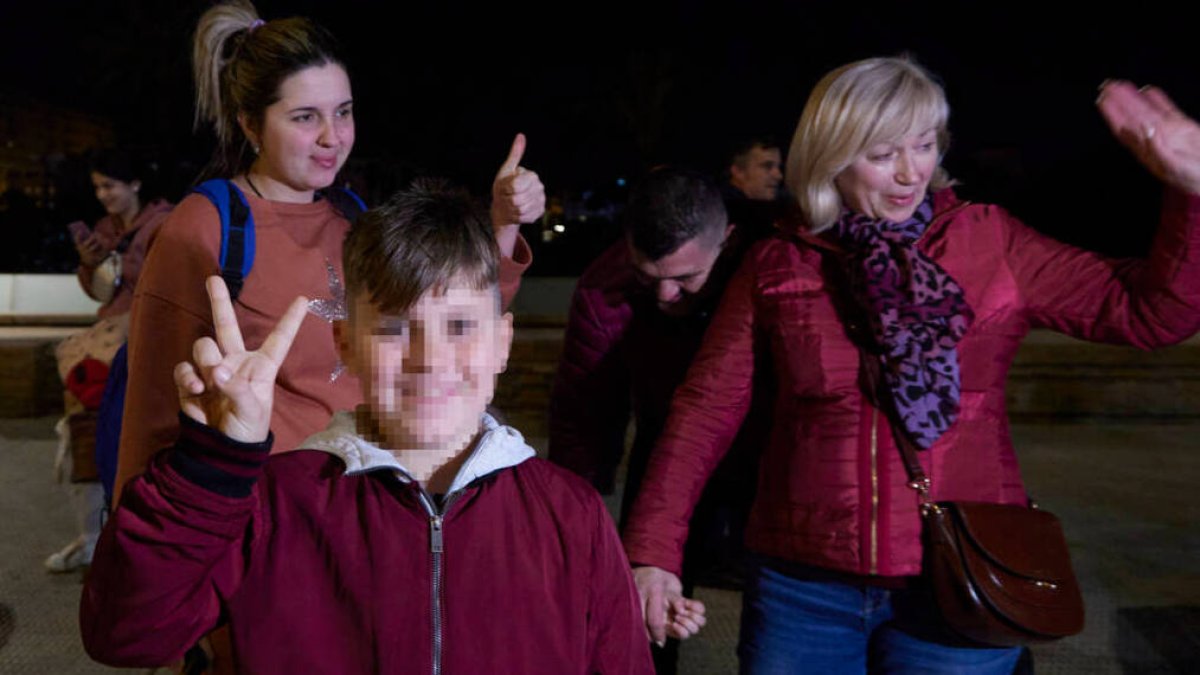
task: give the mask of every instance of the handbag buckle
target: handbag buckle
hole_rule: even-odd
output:
[[[918,493],[919,511],[923,517],[932,514],[940,514],[942,509],[931,499],[929,493],[931,489],[931,481],[929,477],[923,475],[909,481],[907,485]]]

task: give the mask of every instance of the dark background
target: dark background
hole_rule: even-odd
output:
[[[357,141],[352,159],[374,179],[365,189],[375,197],[416,168],[451,175],[483,194],[517,130],[530,136],[525,164],[538,171],[552,196],[590,195],[594,201],[620,202],[618,179],[634,180],[649,165],[675,161],[718,173],[732,141],[766,133],[787,144],[808,92],[823,73],[852,59],[908,52],[943,79],[951,105],[953,143],[945,162],[967,197],[1001,203],[1035,227],[1060,238],[1109,253],[1127,255],[1144,251],[1154,230],[1160,188],[1109,135],[1093,104],[1098,86],[1107,76],[1160,85],[1190,114],[1200,114],[1195,26],[1167,5],[1131,2],[1113,14],[1096,10],[1051,16],[1051,3],[889,3],[885,5],[815,2],[667,3],[563,3],[541,10],[494,3],[482,7],[292,0],[256,3],[264,19],[307,14],[335,32],[347,50],[356,101]],[[211,133],[191,131],[190,33],[209,1],[24,2],[0,6],[0,90],[110,118],[119,144],[145,149],[161,159],[170,196],[176,199],[213,148]],[[567,256],[542,256],[533,273],[572,273],[612,231],[611,224],[594,224]],[[99,210],[83,182],[80,199],[49,219],[98,218]]]

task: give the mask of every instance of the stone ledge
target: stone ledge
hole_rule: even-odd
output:
[[[1178,345],[1154,351],[1084,342],[1053,333],[1038,331],[1030,335],[1023,344],[1009,373],[1006,396],[1010,417],[1013,421],[1026,422],[1057,420],[1184,420],[1200,418],[1200,338],[1194,337]]]
[[[1010,371],[1006,396],[1012,421],[1179,420],[1200,419],[1200,338],[1192,338],[1176,346],[1152,352],[1084,342],[1040,330],[1027,337]],[[495,405],[505,412],[512,424],[533,438],[546,435],[548,403],[562,347],[563,330],[560,321],[548,316],[519,320],[507,372],[498,381]],[[52,346],[80,328],[57,326],[0,326],[0,417],[21,417],[52,414],[61,409],[61,384],[57,379]]]

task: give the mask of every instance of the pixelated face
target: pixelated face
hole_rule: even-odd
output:
[[[259,134],[250,133],[251,138],[260,146],[260,153],[254,168],[300,194],[330,186],[353,148],[355,137],[350,81],[344,68],[336,63],[302,69],[286,78],[279,87],[279,99],[265,109]]]
[[[937,129],[931,128],[922,132],[909,135],[890,143],[881,143],[869,148],[836,177],[835,184],[844,205],[853,211],[874,218],[900,223],[909,219],[923,200],[939,161]]]
[[[109,215],[121,215],[137,210],[139,204],[138,193],[140,182],[135,180],[128,183],[97,172],[91,172],[91,178],[97,199]]]
[[[726,228],[724,236],[717,237],[701,234],[687,241],[673,252],[657,260],[650,260],[630,244],[630,252],[636,278],[641,285],[654,294],[659,309],[666,314],[673,316],[684,316],[692,312],[704,293],[705,286],[713,267],[723,248],[725,240],[733,228],[732,224]]]
[[[730,166],[730,182],[751,200],[771,201],[777,197],[780,184],[783,179],[780,150],[776,148],[764,148],[756,145],[741,161]]]
[[[481,415],[494,395],[497,376],[505,369],[512,337],[512,314],[500,314],[496,289],[475,290],[457,278],[445,288],[429,290],[403,315],[384,314],[362,294],[352,300],[351,318],[336,328],[343,361],[361,380],[367,405],[388,449],[441,449],[462,447],[478,432]]]

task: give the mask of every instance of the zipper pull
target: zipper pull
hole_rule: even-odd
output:
[[[430,521],[431,523],[431,553],[443,553],[443,547],[442,516],[433,516]]]

